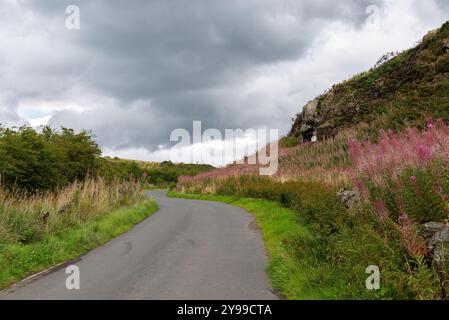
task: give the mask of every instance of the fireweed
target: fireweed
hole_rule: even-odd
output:
[[[428,254],[424,240],[419,234],[420,224],[431,221],[443,221],[448,218],[449,180],[449,129],[441,120],[427,125],[425,130],[408,129],[400,133],[382,130],[376,138],[371,138],[357,129],[341,133],[333,138],[314,143],[304,143],[294,147],[280,150],[279,171],[275,177],[265,178],[258,176],[256,167],[251,165],[241,166],[232,165],[194,177],[181,178],[177,186],[178,191],[197,193],[208,193],[274,200],[298,212],[298,222],[309,227],[320,241],[307,243],[284,243],[288,250],[296,251],[298,259],[303,259],[312,254],[317,265],[312,266],[315,270],[324,264],[340,275],[334,279],[323,274],[330,287],[338,287],[339,281],[346,284],[346,276],[375,262],[383,270],[385,297],[434,299],[442,297],[442,286],[448,291],[447,284],[441,283],[436,272],[426,263]],[[360,193],[361,203],[350,209],[342,208],[334,193],[341,187],[356,188]]]
[[[426,168],[435,160],[448,168],[449,164],[449,127],[445,125],[441,120],[434,124],[429,124],[427,131],[421,132],[414,128],[408,128],[402,133],[395,133],[391,131],[385,131],[381,130],[379,142],[375,143],[368,141],[349,140],[348,149],[351,163],[351,167],[354,173],[369,178],[379,184],[385,184],[385,177],[396,179],[408,168]]]
[[[449,172],[449,128],[443,121],[429,122],[423,132],[410,128],[401,133],[381,130],[378,142],[349,140],[348,149],[351,165],[351,177],[365,202],[372,205],[381,223],[390,218],[401,236],[403,245],[412,256],[425,256],[427,252],[423,239],[418,236],[419,224],[432,221],[443,221],[448,218]]]

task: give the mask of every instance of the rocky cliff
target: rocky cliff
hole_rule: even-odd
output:
[[[353,78],[333,86],[328,92],[314,99],[304,106],[302,112],[296,115],[289,137],[297,137],[301,140],[319,140],[336,134],[341,129],[363,122],[376,129],[383,128],[398,130],[406,126],[422,126],[431,118],[435,119],[440,118],[449,119],[449,21],[439,29],[429,32],[416,47],[396,55],[391,59],[391,54],[380,60],[376,67]]]

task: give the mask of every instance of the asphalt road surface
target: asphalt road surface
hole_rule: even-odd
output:
[[[28,280],[0,293],[0,299],[251,299],[260,300],[277,299],[270,286],[266,271],[267,259],[262,239],[253,217],[242,209],[221,203],[167,198],[164,190],[148,192],[159,202],[160,210],[123,235],[92,251],[72,263],[80,269],[80,289],[67,290],[66,285],[66,265]]]

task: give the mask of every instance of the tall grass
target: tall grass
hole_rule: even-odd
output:
[[[424,240],[420,234],[421,224],[432,221],[443,222],[449,219],[449,128],[443,121],[429,122],[423,131],[411,128],[402,132],[382,131],[368,139],[363,128],[345,131],[331,139],[315,143],[306,143],[281,152],[279,173],[273,178],[260,177],[247,166],[239,170],[230,168],[179,181],[177,191],[196,193],[211,193],[221,195],[273,200],[297,212],[297,222],[310,230],[316,241],[299,241],[284,243],[289,250],[295,251],[297,259],[307,260],[313,255],[313,263],[309,264],[317,275],[317,283],[339,297],[348,298],[365,297],[366,289],[363,285],[364,268],[372,263],[381,267],[383,288],[379,293],[378,298],[425,299],[445,298],[445,292],[449,292],[447,276],[449,269],[439,271],[432,269],[432,258]],[[336,197],[336,191],[343,186],[359,190],[362,201],[350,209],[344,207]],[[355,276],[361,282],[352,282]]]
[[[16,190],[8,190],[0,186],[0,244],[29,243],[38,241],[45,235],[54,235],[70,227],[74,227],[119,207],[136,203],[143,198],[143,193],[139,182],[123,182],[116,180],[108,184],[103,178],[87,179],[83,182],[76,182],[56,192],[49,192],[30,195]]]
[[[257,215],[264,216],[270,219],[262,222],[261,228],[266,238],[276,233],[279,241],[276,245],[279,252],[283,252],[282,258],[276,261],[276,270],[271,269],[270,274],[277,289],[289,298],[296,299],[409,299],[414,298],[431,299],[440,298],[440,285],[437,275],[425,264],[407,254],[407,249],[400,240],[414,240],[414,238],[402,238],[396,225],[381,228],[379,223],[369,206],[347,210],[335,196],[337,188],[326,184],[307,182],[276,182],[272,179],[250,176],[228,178],[215,184],[217,196],[208,194],[205,199],[220,200],[220,196],[233,198],[237,204],[249,201],[257,206]],[[365,286],[366,275],[365,270],[368,265],[377,265],[381,269],[382,279],[382,290],[378,292],[368,291]],[[279,209],[273,210],[269,200],[289,209],[292,218],[285,220]],[[404,221],[404,235],[416,236],[408,221]],[[307,232],[311,237],[293,235],[287,230],[295,230],[299,228]],[[277,234],[279,223],[291,225],[285,227],[286,232]],[[247,197],[253,200],[242,199]]]
[[[334,184],[345,184],[348,180],[348,169],[350,165],[347,143],[349,137],[357,135],[361,130],[357,129],[348,129],[343,131],[334,137],[319,142],[313,143],[308,142],[301,144],[287,152],[280,154],[279,161],[279,169],[278,176],[283,181],[299,180],[303,181],[320,182],[324,182]]]
[[[335,185],[344,186],[350,183],[350,168],[351,164],[348,151],[348,140],[352,137],[366,138],[366,125],[361,124],[355,128],[349,128],[341,132],[334,137],[315,143],[308,142],[297,145],[293,147],[285,147],[281,142],[278,155],[279,166],[276,174],[271,178],[277,181],[286,182],[290,181],[317,182]],[[233,164],[193,176],[181,176],[178,180],[178,190],[205,185],[209,191],[213,191],[215,188],[214,184],[219,184],[230,177],[255,176],[259,176],[259,163],[249,164],[246,162],[243,164]]]

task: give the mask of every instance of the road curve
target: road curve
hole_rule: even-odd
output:
[[[267,259],[262,240],[252,216],[242,209],[221,203],[168,198],[162,189],[149,192],[158,202],[161,209],[126,233],[112,240],[105,245],[91,251],[73,263],[80,268],[80,290],[67,290],[65,283],[68,276],[64,267],[20,284],[0,293],[0,299],[225,299],[257,299],[265,300],[278,298],[272,292],[266,272]]]

